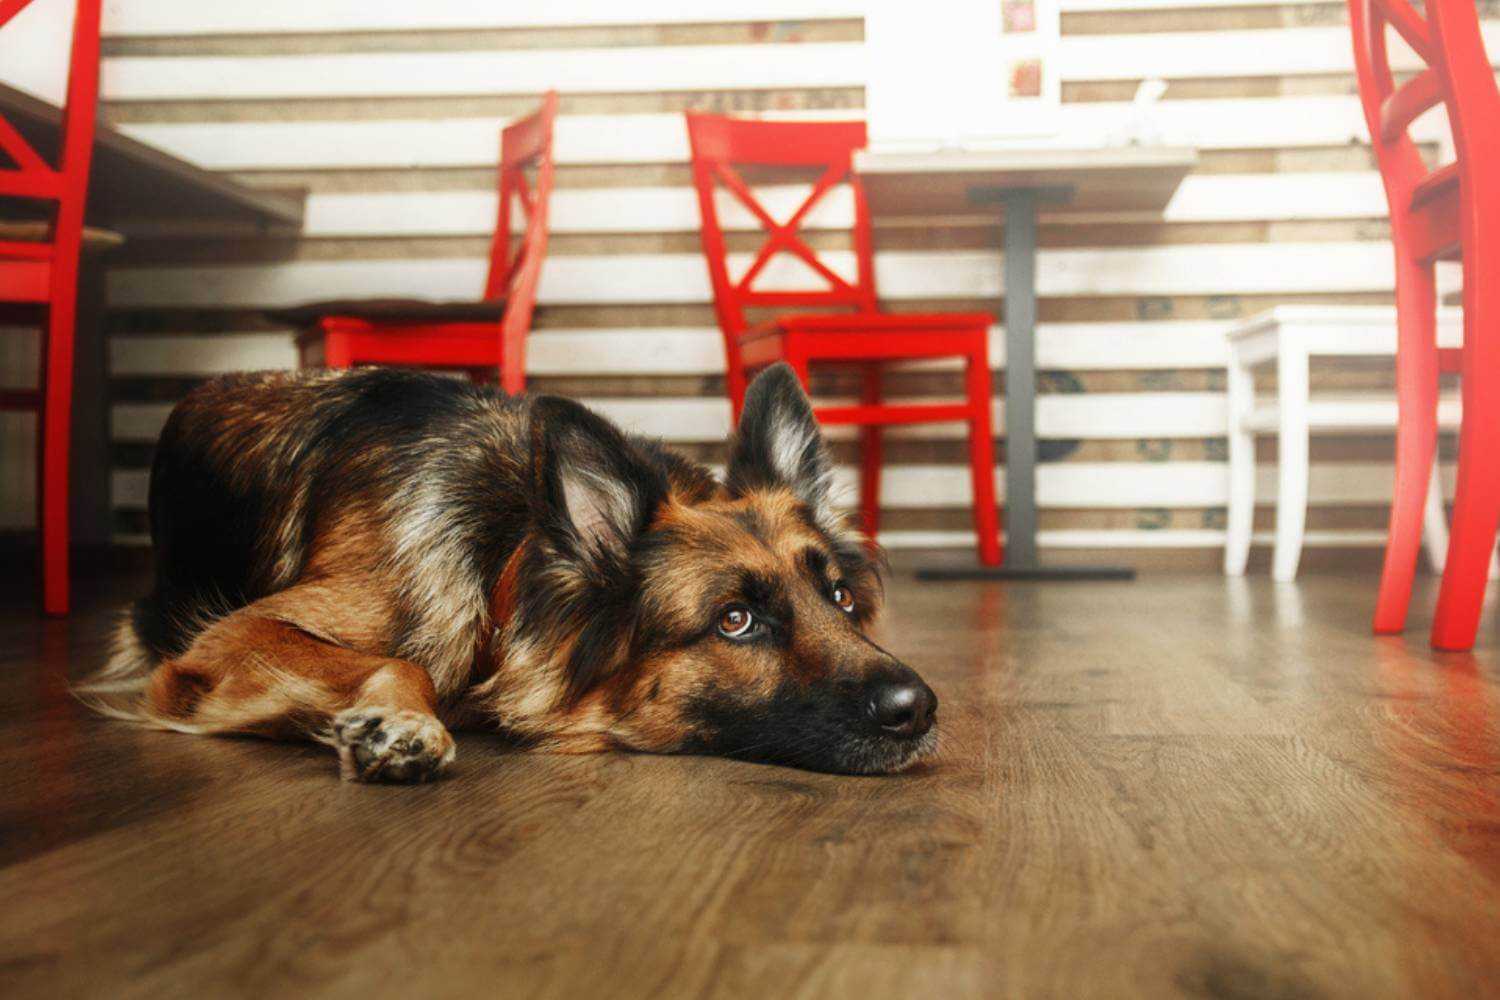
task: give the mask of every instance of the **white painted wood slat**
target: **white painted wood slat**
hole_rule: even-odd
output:
[[[146,337],[111,337],[108,343],[110,371],[114,377],[203,377],[238,371],[296,368],[299,362],[292,332],[281,333],[242,333],[225,335]]]
[[[867,75],[863,43],[806,43],[785,45],[769,44],[610,48],[244,56],[117,57],[104,60],[101,93],[106,101],[259,99],[528,94],[554,89],[566,94],[861,86]]]
[[[1185,392],[1177,393],[1118,393],[1050,394],[1038,397],[1038,436],[1049,439],[1132,440],[1142,438],[1216,437],[1225,434],[1227,415],[1223,393]],[[585,398],[581,401],[628,430],[674,443],[717,443],[726,440],[731,429],[729,406],[726,398]],[[171,403],[121,403],[112,408],[112,435],[115,440],[139,443],[155,441],[171,409]],[[966,436],[962,424],[892,427],[887,433],[892,439],[954,439]],[[1004,433],[1003,406],[998,399],[993,410],[996,433]],[[833,439],[851,439],[855,432],[851,427],[829,428]],[[819,403],[851,403],[855,401],[827,399]]]
[[[1122,550],[1217,549],[1223,547],[1225,532],[1208,529],[1062,529],[1039,531],[1038,536],[1041,549],[1118,549]],[[971,532],[897,530],[879,532],[879,541],[887,550],[972,549],[975,541]],[[1304,537],[1304,548],[1367,548],[1384,546],[1385,537],[1383,532],[1352,530],[1308,531]],[[113,544],[124,547],[146,547],[151,543],[148,534],[114,533]],[[1270,542],[1269,533],[1257,533],[1254,537],[1255,544],[1264,545]]]
[[[724,364],[722,337],[716,328],[662,327],[576,330],[550,329],[533,332],[527,342],[527,371],[534,376],[670,376],[723,374]],[[1228,361],[1221,321],[1163,321],[1149,322],[1041,324],[1037,330],[1037,363],[1041,369],[1094,370],[1131,370],[1221,368]],[[110,342],[111,371],[118,377],[199,377],[239,370],[291,368],[298,364],[291,331],[279,333],[228,333],[193,335],[113,337]],[[1002,369],[1005,359],[1003,329],[997,326],[990,329],[990,361],[993,368]],[[958,362],[911,363],[910,368],[958,370]]]
[[[1374,242],[1173,245],[1164,247],[1043,250],[1039,256],[1038,291],[1043,297],[1388,291],[1393,285],[1393,264],[1388,246]],[[266,307],[319,299],[368,295],[373,288],[386,295],[449,298],[473,297],[482,285],[485,263],[482,259],[308,261],[248,266],[163,267],[113,270],[109,277],[109,291],[114,307]],[[544,266],[539,298],[543,304],[637,303],[708,303],[711,299],[705,264],[697,254],[554,256]],[[993,298],[1000,294],[1000,256],[989,251],[888,252],[877,256],[877,279],[884,299]],[[780,254],[764,271],[756,286],[766,290],[805,287]],[[834,270],[852,271],[852,255],[831,252],[823,257]],[[746,266],[748,255],[732,257],[733,266]]]
[[[1037,534],[1041,549],[1135,549],[1150,550],[1173,549],[1221,549],[1225,543],[1225,532],[1211,529],[1063,529],[1041,531]],[[899,531],[879,532],[879,542],[889,550],[922,549],[972,549],[975,543],[971,533],[954,531]],[[1362,530],[1307,531],[1304,537],[1304,548],[1376,548],[1385,546],[1385,532]],[[1255,545],[1270,545],[1271,533],[1257,533],[1252,537]],[[144,537],[135,544],[146,544]]]
[[[790,21],[862,18],[870,0],[636,0],[628,5],[609,0],[553,0],[545,4],[507,3],[478,3],[473,0],[429,0],[419,5],[381,0],[259,0],[255,3],[204,3],[200,0],[106,0],[104,28],[108,37],[234,34],[264,34],[553,27],[754,21]],[[1059,0],[1063,12],[1163,10],[1183,8],[1212,8],[1302,6],[1307,0]]]
[[[496,163],[499,120],[492,118],[126,123],[118,127],[123,133],[211,169],[246,170],[485,166]],[[1367,132],[1357,99],[1352,96],[1196,99],[1162,101],[1153,111],[1153,121],[1163,143],[1207,149],[1292,148],[1367,143]],[[562,115],[556,126],[556,157],[563,164],[683,163],[689,157],[682,115],[673,114]],[[1036,143],[1064,148],[1097,147],[1126,120],[1126,101],[1062,105],[1056,134]],[[1413,125],[1413,135],[1423,141],[1438,141],[1447,131],[1438,116],[1426,116]],[[829,112],[777,115],[786,118],[829,118]],[[832,117],[859,117],[854,111]]]
[[[539,93],[551,87],[565,94],[865,86],[871,72],[862,42],[764,43],[745,45],[628,46],[609,48],[222,56],[122,56],[103,60],[102,93],[106,101],[177,100],[247,100]],[[1292,28],[1063,37],[1058,52],[1058,73],[1063,82],[1298,76],[1354,72],[1348,30],[1342,27]],[[1398,39],[1392,46],[1392,64],[1398,71],[1421,68],[1421,61]],[[1485,26],[1491,52],[1500,52],[1500,25]]]
[[[230,34],[266,34],[544,27],[834,19],[863,17],[866,0],[645,0],[624,4],[608,0],[551,0],[547,3],[478,3],[473,0],[426,0],[422,5],[382,0],[258,0],[254,3],[204,3],[199,0],[106,0],[104,30],[109,37]]]
[[[1122,439],[1223,436],[1228,420],[1223,393],[1102,393],[1041,395],[1037,401],[1037,435],[1044,439]],[[727,399],[585,399],[587,404],[630,431],[676,443],[723,441],[732,429]],[[894,427],[885,432],[888,439],[963,439],[967,434],[962,424]],[[997,434],[1004,434],[1003,401],[997,400],[993,407],[993,425]],[[854,439],[854,428],[836,427],[828,430],[831,439]],[[818,400],[827,404],[854,404],[855,399]],[[908,401],[893,397],[891,403]]]
[[[1041,464],[1037,469],[1038,503],[1044,509],[1214,508],[1226,505],[1228,497],[1227,469],[1219,462],[1138,463],[1134,462]],[[887,467],[882,478],[882,506],[887,509],[966,509],[971,503],[969,476],[966,466],[911,465]],[[1387,464],[1342,463],[1313,466],[1310,493],[1312,504],[1378,505],[1389,501],[1394,468]],[[149,474],[146,470],[115,470],[112,479],[116,508],[139,511],[145,507]],[[847,502],[856,495],[857,470],[843,466],[836,471],[836,485]],[[1276,467],[1264,465],[1257,470],[1259,497],[1275,497]],[[1444,467],[1445,490],[1452,491],[1454,468]],[[1003,499],[1003,476],[997,468],[997,490]]]
[[[1145,34],[1101,34],[1064,36],[1059,47],[1059,74],[1062,80],[1072,82],[1146,79],[1216,79],[1246,77],[1283,77],[1353,73],[1351,31],[1343,25],[1326,27],[1285,27],[1249,30],[1179,31]],[[1392,67],[1400,72],[1420,69],[1425,65],[1399,37],[1392,34],[1390,49]],[[1486,22],[1483,26],[1488,51],[1500,59],[1500,23]]]
[[[1299,172],[1268,174],[1199,174],[1186,177],[1161,218],[1175,223],[1380,218],[1388,213],[1384,191],[1377,172]],[[482,191],[437,191],[433,192],[319,193],[309,196],[303,234],[315,238],[489,235],[495,215],[495,193]],[[686,187],[564,189],[553,194],[550,223],[553,233],[621,233],[698,232],[699,214],[694,192]],[[803,230],[845,230],[853,224],[853,206],[847,187],[827,193],[805,220]],[[786,219],[807,194],[806,186],[777,185],[756,190],[773,217]],[[720,199],[721,222],[730,231],[760,230],[758,221],[733,198]],[[1090,215],[1083,221],[1063,213],[1051,221],[1093,225],[1100,217]]]

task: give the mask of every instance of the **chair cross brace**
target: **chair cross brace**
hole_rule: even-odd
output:
[[[720,180],[755,217],[767,231],[768,236],[751,265],[737,284],[737,291],[751,293],[751,284],[777,252],[786,251],[798,257],[828,282],[832,289],[851,294],[856,291],[847,281],[827,267],[798,236],[798,231],[811,210],[827,191],[845,179],[849,169],[848,164],[836,163],[825,170],[808,196],[784,224],[777,222],[760,204],[742,178],[728,164],[716,163],[714,169]]]

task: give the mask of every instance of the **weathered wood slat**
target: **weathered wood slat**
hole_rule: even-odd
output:
[[[1226,532],[1213,529],[1122,529],[1043,529],[1037,533],[1041,549],[1149,550],[1222,549]],[[888,550],[973,549],[973,532],[953,530],[897,530],[879,532],[879,543]],[[1307,531],[1304,536],[1304,548],[1382,548],[1385,543],[1385,533],[1377,530],[1332,529],[1321,531]],[[112,536],[114,544],[125,547],[145,547],[150,545],[149,536],[141,533],[117,532]],[[1256,546],[1272,544],[1273,532],[1255,532],[1252,538]]]
[[[1202,174],[1187,176],[1162,216],[1170,223],[1384,218],[1388,209],[1378,172],[1357,172],[1300,172],[1269,174]],[[496,195],[484,191],[436,191],[430,192],[326,193],[309,196],[304,234],[309,237],[485,236],[492,230]],[[554,234],[696,232],[700,221],[692,188],[682,187],[565,189],[554,193],[550,225]],[[845,230],[853,223],[852,200],[846,187],[827,193],[805,220],[804,230]],[[808,189],[797,184],[756,189],[772,216],[783,219],[799,206]],[[727,230],[756,231],[760,223],[736,201],[721,198],[721,221]],[[1058,213],[1052,220],[1081,225],[1095,224],[1103,217]],[[976,224],[987,217],[975,215]]]
[[[402,31],[419,27],[430,30],[756,21],[799,19],[840,19],[864,16],[864,0],[710,0],[686,5],[675,0],[644,0],[626,5],[592,0],[555,0],[546,4],[493,3],[479,5],[468,0],[432,0],[419,6],[351,0],[321,0],[317,3],[301,3],[296,0],[262,0],[254,5],[198,4],[191,0],[157,0],[149,5],[122,0],[109,0],[105,9],[105,36],[141,36]]]
[[[1222,549],[1226,532],[1213,529],[1125,529],[1044,529],[1038,532],[1039,545],[1044,549]],[[890,550],[927,549],[973,549],[974,539],[971,532],[934,530],[896,530],[879,532],[879,543]],[[1382,548],[1386,540],[1385,532],[1373,530],[1332,529],[1323,531],[1307,531],[1304,536],[1304,548]],[[1251,537],[1255,546],[1270,545],[1274,539],[1274,532],[1257,532]]]
[[[1187,508],[1224,506],[1228,499],[1227,471],[1222,462],[1178,462],[1164,463],[1109,462],[1105,463],[1045,463],[1038,467],[1038,504],[1045,509],[1083,509],[1153,507]],[[911,465],[887,467],[882,478],[882,506],[894,509],[967,508],[970,504],[969,471],[962,465]],[[1315,504],[1378,504],[1389,500],[1393,470],[1389,464],[1344,463],[1314,465],[1309,495]],[[146,503],[148,473],[144,470],[116,470],[113,475],[113,496],[117,509],[142,509]],[[1264,465],[1258,469],[1258,495],[1268,499],[1275,496],[1277,468]],[[836,483],[847,499],[856,496],[857,469],[842,467],[836,471]],[[1450,466],[1444,468],[1445,488],[1451,495],[1454,469]],[[997,488],[1003,490],[997,468]]]
[[[476,4],[469,0],[429,0],[419,6],[350,0],[321,0],[316,4],[291,0],[263,0],[254,4],[205,4],[192,0],[155,0],[151,3],[107,0],[104,25],[106,37],[241,34],[269,34],[544,27],[835,19],[862,18],[867,0],[711,0],[686,5],[675,0],[643,0],[629,4],[582,0],[561,0],[537,5],[510,3]],[[1305,5],[1305,0],[1061,0],[1062,11],[1138,11],[1196,8]]]
[[[102,93],[107,101],[261,100],[280,98],[459,96],[536,93],[551,88],[567,94],[864,86],[871,72],[863,42],[777,43],[610,48],[238,56],[114,57],[103,61]],[[1059,78],[1065,82],[1303,76],[1354,72],[1347,30],[1341,26],[1239,31],[1169,32],[1128,36],[1090,35],[1063,37],[1057,54]],[[1423,65],[1405,44],[1392,44],[1392,64],[1400,71]],[[1493,52],[1500,52],[1500,25],[1490,24],[1486,32]]]
[[[1388,246],[1378,242],[1344,243],[1316,243],[1175,245],[1163,247],[1043,250],[1039,265],[1039,292],[1043,297],[1389,291],[1393,284],[1393,263]],[[482,285],[485,263],[480,259],[452,259],[310,261],[252,266],[135,268],[113,271],[108,282],[114,307],[264,307],[320,298],[360,296],[375,288],[387,295],[447,298],[473,296]],[[692,254],[553,256],[543,270],[540,297],[542,304],[621,303],[709,303],[711,288],[700,256]],[[892,300],[993,298],[1000,294],[1000,256],[989,251],[884,253],[877,257],[877,275],[883,297]],[[780,255],[763,272],[760,289],[810,288],[790,258]],[[824,255],[835,271],[852,271],[852,254],[836,252]],[[733,256],[734,273],[748,264],[750,255]]]
[[[1040,437],[1050,439],[1130,439],[1223,436],[1228,417],[1223,393],[1168,392],[1164,393],[1099,393],[1042,395],[1038,401],[1037,430]],[[665,398],[619,399],[584,397],[584,403],[630,430],[672,442],[722,442],[728,438],[731,427],[728,401],[723,398]],[[118,403],[113,410],[112,424],[114,440],[149,442],[156,438],[172,405],[151,403]],[[888,439],[964,439],[966,432],[962,424],[941,424],[890,427]],[[834,427],[827,432],[832,440],[853,440],[854,428]],[[994,408],[996,433],[1003,433],[1003,406],[998,400]],[[855,400],[821,399],[820,405],[848,404]]]
[[[383,167],[469,167],[495,164],[499,120],[487,118],[135,123],[119,126],[123,133],[214,170],[345,169]],[[1152,113],[1163,143],[1209,149],[1275,149],[1368,143],[1368,135],[1357,97],[1333,96],[1175,100],[1161,102]],[[557,121],[557,160],[564,164],[645,164],[686,162],[688,153],[682,116],[674,114],[566,115]],[[1124,123],[1124,105],[1116,101],[1093,104],[1065,104],[1060,110],[1057,133],[1046,141],[1061,146],[1097,146]],[[1412,135],[1421,141],[1438,141],[1445,133],[1444,123],[1432,115],[1415,123]],[[827,111],[777,116],[828,118]]]
[[[465,52],[373,53],[260,56],[117,57],[104,60],[101,93],[106,101],[169,100],[204,100],[442,95],[447,96],[536,93],[552,88],[564,93],[623,93],[689,90],[759,89],[769,87],[835,87],[861,85],[867,76],[863,43],[805,43],[788,45],[768,44]]]
[[[527,371],[536,376],[680,375],[720,375],[725,371],[722,338],[717,328],[635,328],[574,330],[550,329],[533,332],[527,342]],[[1154,322],[1043,324],[1038,328],[1037,363],[1042,369],[1097,370],[1134,370],[1222,368],[1227,358],[1222,332],[1224,324],[1216,321]],[[291,331],[192,335],[112,337],[111,370],[115,376],[205,376],[234,370],[291,367],[296,363]],[[1003,329],[995,327],[990,332],[990,362],[997,370],[1004,365]],[[957,370],[957,362],[922,363],[924,369]]]

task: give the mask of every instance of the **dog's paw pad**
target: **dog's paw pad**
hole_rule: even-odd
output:
[[[450,735],[436,717],[407,710],[363,707],[344,711],[335,716],[332,723],[333,741],[339,755],[341,776],[346,780],[370,782],[422,782],[440,774],[455,758],[455,745]]]

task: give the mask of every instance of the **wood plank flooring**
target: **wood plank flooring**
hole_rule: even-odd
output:
[[[519,755],[481,734],[463,735],[452,780],[413,788],[343,785],[325,748],[140,732],[89,718],[67,698],[64,678],[96,664],[114,607],[140,585],[121,575],[87,581],[82,609],[68,622],[41,622],[23,600],[0,609],[0,995],[11,998],[91,996],[944,997],[1473,997],[1500,990],[1500,641],[1491,625],[1474,656],[1435,655],[1425,647],[1425,626],[1401,640],[1368,635],[1371,577],[1311,577],[1294,586],[1208,577],[1146,577],[1133,584],[919,584],[897,575],[884,639],[927,677],[942,697],[943,753],[935,763],[894,779],[834,777],[709,759]]]

